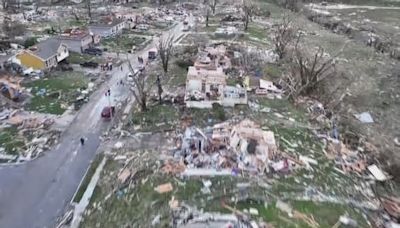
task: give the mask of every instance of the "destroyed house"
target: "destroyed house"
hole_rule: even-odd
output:
[[[275,154],[277,149],[273,131],[264,131],[257,125],[252,121],[248,120],[244,120],[233,127],[230,133],[229,140],[229,145],[235,152],[239,154],[240,160],[239,167],[242,169],[246,169],[250,167],[259,171],[262,171],[266,169],[270,160]]]
[[[193,67],[189,67],[187,77],[185,98],[187,107],[211,108],[213,103],[219,103],[223,96],[223,90],[226,85],[226,76],[223,72],[221,68],[214,70],[207,70]]]
[[[16,58],[20,60],[21,65],[27,68],[31,68],[37,70],[43,70],[52,68],[57,66],[59,62],[60,62],[67,58],[69,54],[68,48],[66,44],[59,40],[54,38],[50,38],[39,43],[29,48],[24,50],[16,55]]]
[[[223,68],[223,70],[225,70],[231,67],[231,62],[229,58],[225,55],[226,53],[226,47],[223,45],[219,45],[215,47],[206,47],[204,51],[199,51],[200,54],[194,64],[195,68],[199,68],[211,70],[215,70],[219,67]]]
[[[245,89],[226,85],[226,76],[222,68],[218,68],[215,70],[210,70],[193,67],[189,67],[187,78],[186,86],[185,101],[187,107],[206,108],[212,108],[212,104],[220,104],[220,105],[232,107],[237,104],[247,104],[247,94]]]
[[[70,29],[65,31],[64,32],[64,33],[57,37],[58,39],[67,45],[69,50],[72,51],[80,53],[87,49],[93,45],[100,43],[100,39],[99,35],[91,34],[89,31],[85,30],[74,29]]]

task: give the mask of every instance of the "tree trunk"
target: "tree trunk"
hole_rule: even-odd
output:
[[[158,89],[159,103],[162,104],[162,95],[163,91],[160,77],[160,74],[157,74],[157,83]]]
[[[245,19],[245,26],[244,30],[247,31],[249,22],[249,18],[247,16]]]
[[[87,0],[88,15],[89,19],[91,20],[92,17],[91,12],[91,0]]]
[[[206,18],[206,27],[210,26],[209,25],[209,9],[207,9]]]
[[[142,113],[143,112],[147,111],[147,99],[145,95],[144,94],[141,98],[142,101],[140,103]]]

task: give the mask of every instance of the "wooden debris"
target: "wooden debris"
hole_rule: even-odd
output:
[[[168,183],[160,185],[153,189],[157,192],[161,194],[164,193],[169,192],[173,190],[173,187],[171,183]]]
[[[118,179],[122,185],[123,184],[127,182],[126,181],[130,178],[131,174],[131,171],[127,168],[123,169],[120,173],[119,172]]]
[[[294,211],[293,216],[295,218],[300,219],[304,221],[306,223],[311,227],[315,228],[320,227],[318,223],[317,223],[312,215],[309,215],[311,216],[305,214],[298,211]]]

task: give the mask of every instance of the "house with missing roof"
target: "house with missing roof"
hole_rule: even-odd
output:
[[[43,70],[50,69],[57,66],[59,62],[63,61],[65,59],[69,56],[68,46],[61,41],[55,38],[50,38],[39,43],[29,48],[24,50],[16,55],[16,57],[25,68],[31,68],[35,70]]]
[[[223,106],[232,107],[238,104],[247,104],[247,96],[246,89],[233,86],[228,86],[226,80],[227,77],[223,71],[223,70],[220,66],[214,70],[205,69],[192,66],[188,68],[187,80],[186,81],[185,101],[186,107],[195,108],[212,108],[213,104],[219,104]]]
[[[58,39],[68,46],[69,51],[77,52],[80,53],[92,46],[98,44],[100,41],[100,36],[95,34],[91,34],[88,30],[74,29],[70,29],[63,31],[65,32],[56,38]]]
[[[114,20],[104,21],[100,22],[96,24],[92,24],[88,26],[90,32],[103,38],[111,37],[121,33],[126,26],[126,21],[122,19],[112,19]]]

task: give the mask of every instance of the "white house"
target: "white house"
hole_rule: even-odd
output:
[[[103,22],[96,24],[89,25],[89,30],[90,32],[103,38],[114,36],[121,33],[126,26],[126,21],[125,21],[121,19],[115,19],[109,22]]]

